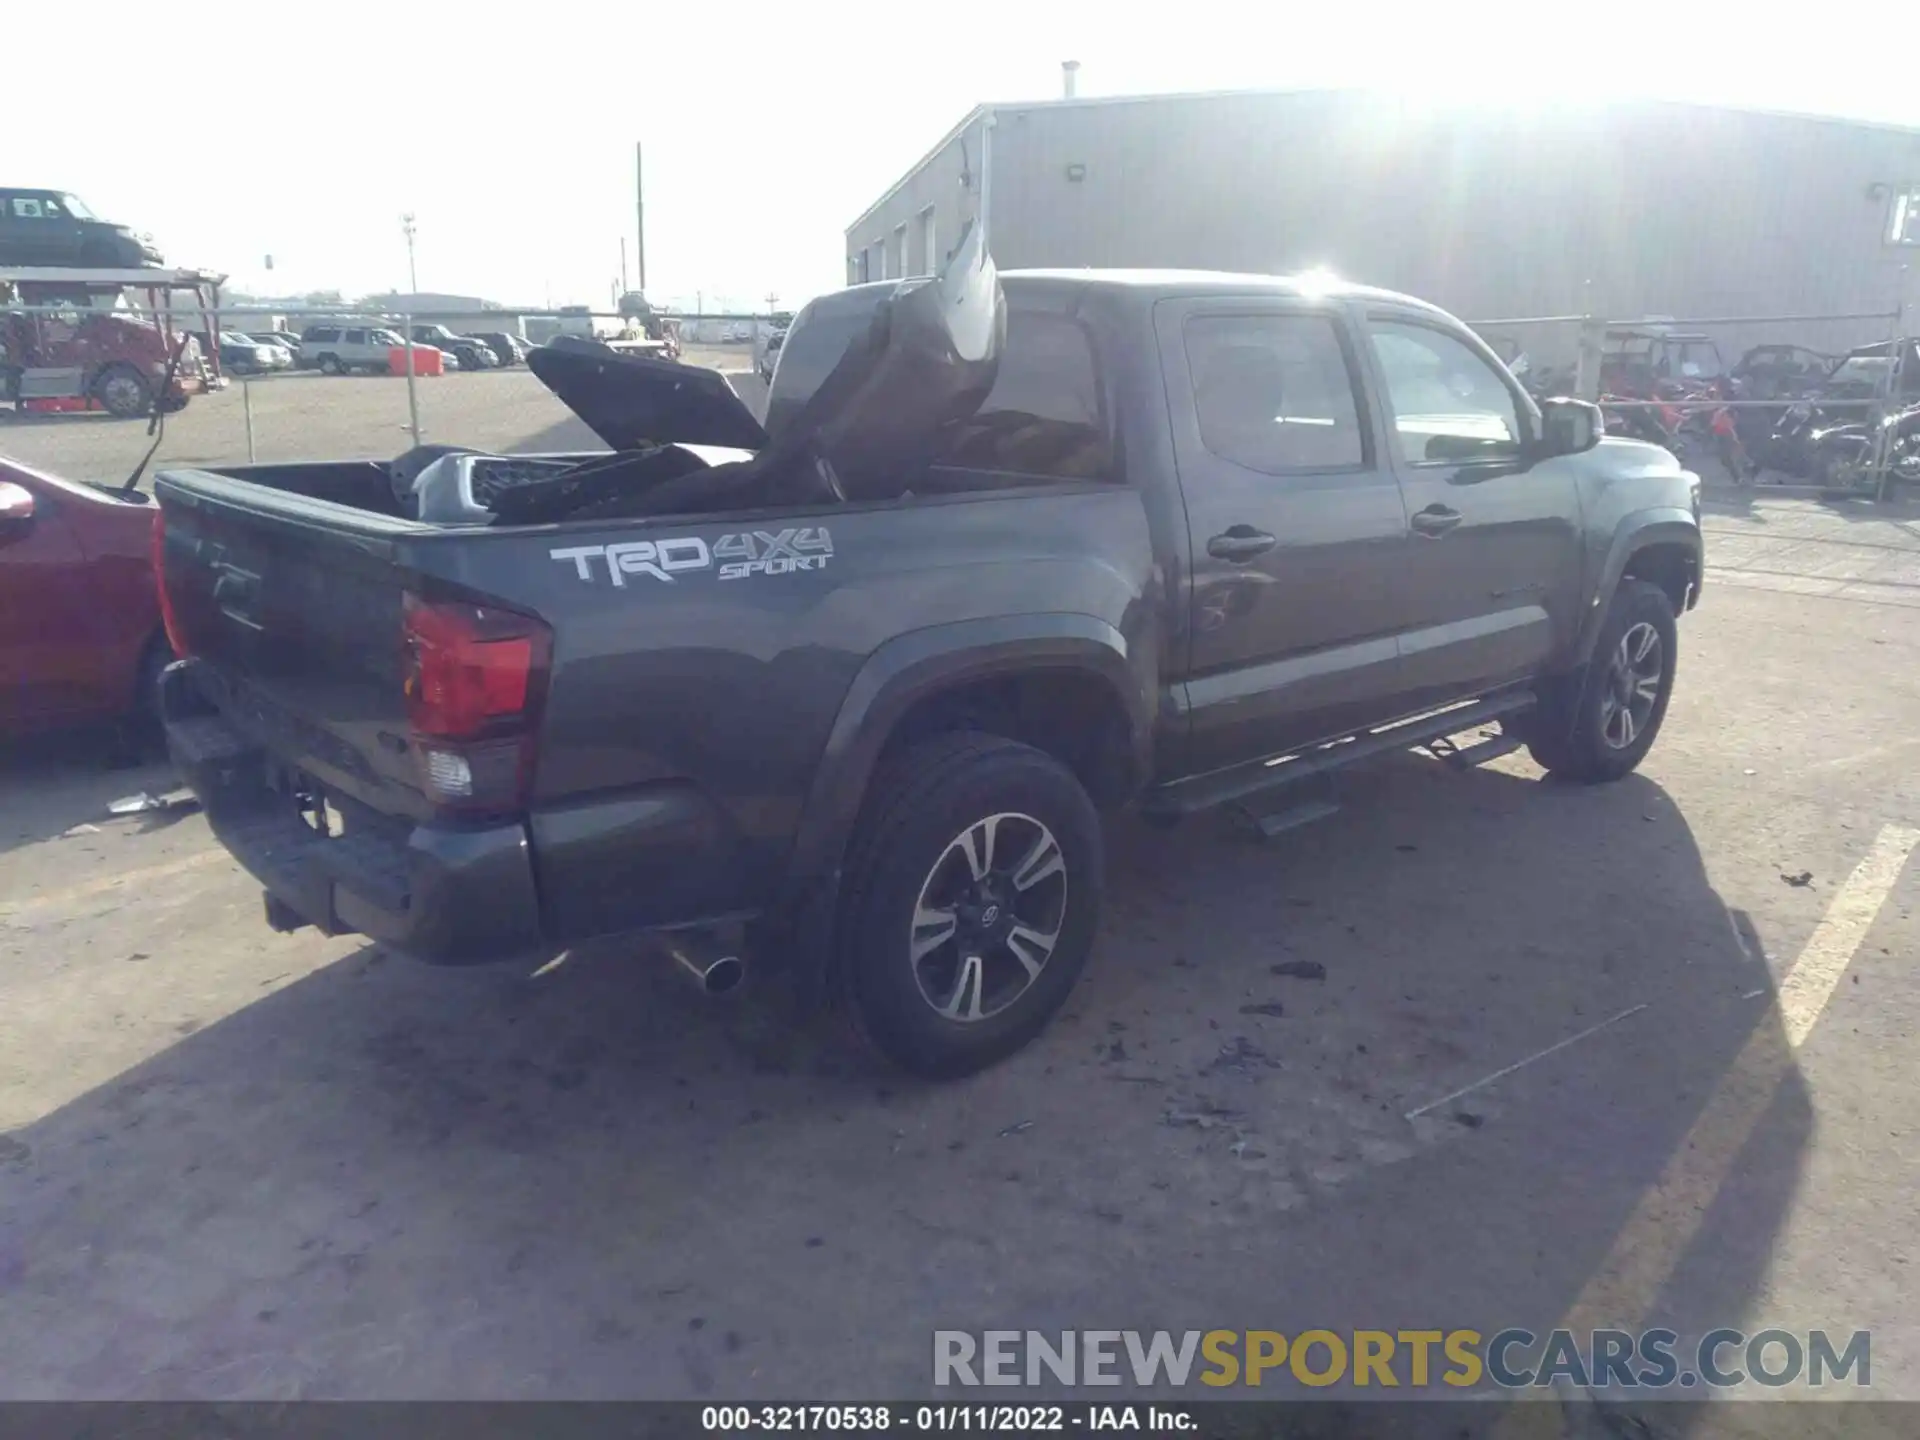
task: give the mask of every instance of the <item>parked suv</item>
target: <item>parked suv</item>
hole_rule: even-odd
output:
[[[390,373],[390,352],[406,343],[394,330],[376,326],[324,323],[307,327],[300,339],[300,353],[305,361],[327,374],[339,375],[359,371],[378,374]]]
[[[0,188],[0,265],[129,268],[162,265],[163,258],[148,236],[137,235],[128,227],[100,220],[73,194],[58,191]]]
[[[453,356],[462,370],[478,370],[497,367],[501,362],[487,342],[479,337],[457,335],[442,324],[415,324],[412,328],[412,338],[416,344],[435,347]]]
[[[480,332],[469,338],[484,342],[493,352],[501,366],[511,366],[523,362],[532,347],[523,338],[504,332]]]
[[[277,343],[262,341],[236,331],[221,331],[218,337],[218,351],[221,368],[232,374],[261,374],[269,371],[290,368],[292,364],[291,352]]]

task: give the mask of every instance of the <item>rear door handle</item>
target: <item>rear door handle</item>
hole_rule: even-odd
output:
[[[1211,556],[1237,563],[1249,561],[1273,548],[1277,543],[1277,538],[1271,534],[1255,530],[1250,526],[1242,524],[1230,527],[1225,533],[1212,537],[1207,544],[1207,552]]]
[[[1462,518],[1460,512],[1435,504],[1411,516],[1411,526],[1418,533],[1436,538],[1442,536],[1459,524]]]

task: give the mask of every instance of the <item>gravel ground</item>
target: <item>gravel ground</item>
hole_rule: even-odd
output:
[[[168,777],[99,769],[80,741],[14,754],[0,780],[0,1397],[846,1397],[927,1393],[933,1328],[1465,1327],[1591,1323],[1872,1328],[1874,1395],[1920,1400],[1913,1055],[1920,1022],[1920,868],[1909,859],[1920,817],[1920,526],[1903,514],[1766,499],[1713,508],[1705,604],[1683,622],[1679,691],[1643,773],[1599,790],[1548,784],[1522,756],[1467,774],[1408,756],[1351,776],[1334,819],[1260,846],[1207,819],[1169,835],[1117,823],[1101,945],[1064,1018],[1028,1051],[982,1077],[935,1088],[870,1071],[763,983],[731,1003],[703,1002],[644,949],[588,951],[547,972],[429,970],[352,941],[269,933],[257,894],[192,815],[109,821],[106,801]],[[556,423],[522,374],[451,377],[431,389],[436,435],[512,444]],[[296,379],[260,387],[290,396],[392,396],[383,382]],[[438,428],[456,396],[470,418]]]

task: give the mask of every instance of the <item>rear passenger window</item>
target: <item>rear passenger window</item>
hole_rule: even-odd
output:
[[[1070,480],[1113,478],[1112,456],[1090,337],[1078,321],[1063,316],[1015,310],[1009,312],[1007,337],[994,387],[979,412],[946,433],[934,463],[944,466]]]
[[[308,341],[324,343],[334,343],[338,341],[340,331],[335,327],[326,327],[310,327],[303,335],[303,341]]]
[[[1184,339],[1202,443],[1212,454],[1250,469],[1274,475],[1362,467],[1367,453],[1352,378],[1333,320],[1314,315],[1195,316],[1186,323]]]
[[[367,344],[367,331],[363,329],[350,329],[345,332],[344,343],[351,344]]]

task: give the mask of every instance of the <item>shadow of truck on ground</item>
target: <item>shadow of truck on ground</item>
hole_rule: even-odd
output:
[[[836,1398],[929,1393],[932,1330],[1004,1328],[1550,1328],[1575,1305],[1729,1072],[1755,1045],[1778,1060],[1775,1086],[1740,1153],[1739,1187],[1707,1216],[1713,1271],[1629,1299],[1682,1329],[1737,1316],[1759,1285],[1809,1137],[1809,1106],[1771,1009],[1735,998],[1765,983],[1764,964],[1738,943],[1681,813],[1648,778],[1590,790],[1404,757],[1351,777],[1340,816],[1262,847],[1207,819],[1168,835],[1115,823],[1105,930],[1087,977],[1047,1036],[1007,1064],[959,1085],[922,1087],[852,1061],[821,1023],[794,1026],[771,986],[736,1007],[705,1005],[641,950],[602,946],[543,973],[431,970],[368,948],[205,1025],[168,1050],[17,1132],[0,1164],[0,1392],[17,1397],[461,1397]],[[1640,1002],[1645,1011],[1410,1123],[1407,1112]]]

